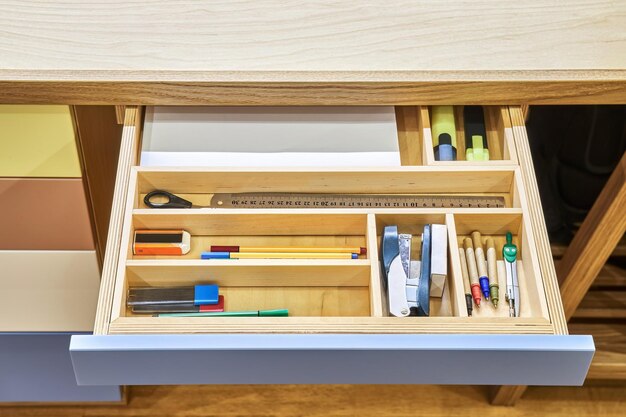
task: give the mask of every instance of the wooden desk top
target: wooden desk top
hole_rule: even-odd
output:
[[[284,0],[96,1],[92,0],[55,2],[0,0],[0,103],[139,104],[395,104],[473,103],[494,104],[558,103],[626,103],[626,0],[532,0],[521,2],[482,0],[288,1]]]

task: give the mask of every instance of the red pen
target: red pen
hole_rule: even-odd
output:
[[[469,237],[464,240],[464,244],[470,279],[472,296],[477,307],[480,307],[481,295],[481,288],[480,288],[478,272],[472,241]]]

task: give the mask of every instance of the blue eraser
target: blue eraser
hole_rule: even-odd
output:
[[[202,252],[201,255],[201,259],[230,259],[230,252]]]
[[[448,144],[441,144],[435,148],[435,160],[442,161],[456,161],[456,149],[452,145]]]
[[[479,280],[480,287],[483,294],[486,299],[489,299],[490,295],[490,292],[489,281],[487,277],[480,277]]]
[[[358,259],[358,257],[359,255],[355,253],[352,253],[352,259]]]
[[[194,305],[198,306],[201,305],[211,305],[218,304],[219,298],[219,289],[218,285],[211,284],[209,285],[198,285],[194,286]]]

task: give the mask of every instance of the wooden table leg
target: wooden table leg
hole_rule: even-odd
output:
[[[572,317],[575,311],[610,255],[626,231],[626,153],[625,153],[569,246],[557,266],[557,275],[559,280],[565,315],[568,320]]]
[[[491,405],[509,406],[513,406],[526,390],[527,386],[497,386],[492,388],[492,392],[490,393]]]
[[[560,284],[560,290],[566,319],[569,320],[617,244],[626,231],[626,154],[624,154],[608,181],[558,265],[557,274]],[[521,397],[525,390],[526,386],[497,386],[491,391],[491,404],[512,406]],[[516,144],[525,148],[528,144]]]

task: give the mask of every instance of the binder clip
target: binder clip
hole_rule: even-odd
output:
[[[397,317],[418,316],[429,316],[430,271],[431,263],[431,226],[426,224],[422,236],[421,261],[411,261],[411,246],[412,234],[399,234],[397,226],[386,226],[383,233],[382,252],[383,276],[387,289],[390,314]]]

